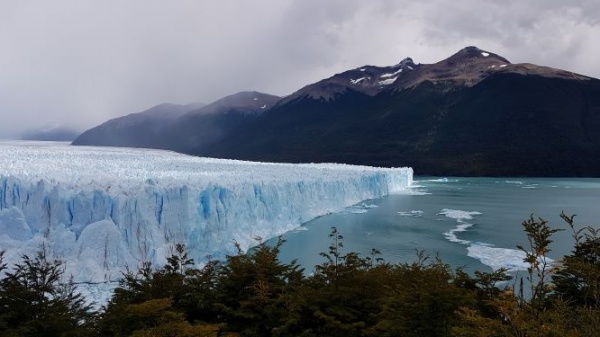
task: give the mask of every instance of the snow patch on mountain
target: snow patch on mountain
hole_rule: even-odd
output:
[[[404,69],[400,69],[393,73],[389,73],[383,74],[379,77],[381,78],[386,78],[397,77],[403,70]]]
[[[379,84],[385,86],[385,85],[389,85],[393,83],[397,78],[398,77],[393,77],[395,78],[391,78],[384,80],[379,81]]]
[[[362,78],[354,79],[350,79],[350,82],[353,84],[357,84],[366,79],[364,78],[366,77],[360,77]]]

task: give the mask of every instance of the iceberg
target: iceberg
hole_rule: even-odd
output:
[[[22,254],[31,254],[42,248],[65,263],[65,275],[72,275],[75,282],[92,283],[119,280],[125,267],[137,268],[141,261],[149,261],[156,266],[163,265],[176,243],[187,245],[191,257],[200,263],[208,255],[220,258],[235,252],[234,240],[244,251],[255,244],[257,237],[268,239],[285,233],[318,216],[339,211],[363,201],[406,190],[412,185],[413,173],[412,168],[378,168],[337,164],[283,164],[248,162],[188,156],[168,151],[144,149],[74,146],[53,142],[0,142],[0,250],[5,250],[8,264],[17,261]]]

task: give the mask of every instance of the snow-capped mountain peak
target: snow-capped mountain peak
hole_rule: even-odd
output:
[[[407,57],[396,65],[380,67],[381,66],[366,65],[336,74],[331,77],[305,87],[285,98],[279,103],[282,104],[296,99],[307,98],[329,101],[342,94],[348,91],[358,92],[370,96],[374,96],[393,84],[400,74],[416,69],[418,65],[414,63],[413,58]]]
[[[398,66],[401,68],[412,68],[416,67],[416,65],[411,57],[407,57],[398,63]]]

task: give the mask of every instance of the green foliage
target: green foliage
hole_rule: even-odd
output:
[[[101,335],[116,336],[131,336],[138,337],[147,336],[158,337],[162,336],[177,337],[188,337],[197,336],[216,337],[221,328],[218,324],[197,324],[193,325],[186,319],[184,314],[176,310],[173,306],[173,302],[172,298],[163,298],[161,299],[152,299],[139,303],[124,305],[124,309],[120,313],[119,321],[111,321],[113,328],[120,328],[107,331],[100,331]]]
[[[72,282],[63,282],[63,266],[61,260],[48,260],[45,250],[41,250],[34,256],[23,255],[20,262],[14,265],[11,271],[6,271],[5,277],[0,280],[0,336],[84,336],[91,335],[93,331],[94,317],[81,295],[76,290]],[[3,262],[4,251],[0,255],[0,271],[6,270],[7,266]]]
[[[378,322],[375,328],[376,336],[448,336],[458,317],[456,312],[460,306],[470,305],[475,301],[470,293],[455,284],[456,276],[450,269],[448,265],[444,264],[438,259],[428,263],[429,258],[419,251],[417,261],[411,264],[403,264],[391,267],[388,272],[387,291],[383,300],[383,309],[378,316]]]
[[[562,229],[553,229],[548,226],[548,222],[542,218],[536,219],[531,215],[530,218],[522,223],[525,232],[529,243],[529,247],[525,248],[519,245],[516,247],[525,253],[524,261],[529,265],[527,269],[528,274],[527,279],[530,285],[531,299],[530,301],[536,314],[545,306],[546,297],[550,292],[550,287],[547,282],[553,267],[547,254],[552,250],[549,247],[552,242],[551,236]]]
[[[63,271],[61,261],[49,260],[43,251],[33,257],[23,256],[21,262],[9,269],[4,262],[4,253],[0,252],[0,294],[0,336],[301,336],[336,337],[437,336],[528,336],[596,336],[600,320],[600,240],[598,231],[590,227],[576,229],[574,218],[563,213],[561,217],[571,229],[575,243],[572,253],[564,257],[561,264],[551,263],[549,257],[552,235],[556,233],[544,219],[530,218],[522,223],[529,245],[517,247],[525,253],[529,296],[515,293],[506,270],[466,273],[461,269],[453,270],[438,258],[432,259],[420,250],[414,262],[398,264],[385,263],[374,248],[366,258],[355,252],[344,252],[343,235],[333,226],[328,250],[321,254],[325,261],[316,266],[312,275],[306,276],[296,262],[283,263],[277,258],[284,241],[280,238],[272,247],[258,239],[258,245],[246,254],[237,245],[238,253],[227,257],[223,264],[209,258],[202,268],[195,267],[184,245],[175,245],[166,265],[155,270],[144,262],[136,271],[127,270],[113,296],[96,321],[71,282],[62,282]]]
[[[562,212],[561,216],[571,229],[575,243],[573,252],[563,258],[562,267],[552,278],[555,287],[554,294],[574,306],[590,307],[596,310],[600,309],[600,237],[598,237],[599,231],[591,227],[576,229],[574,223],[574,216],[569,217]]]
[[[529,264],[527,280],[530,284],[530,297],[516,296],[511,288],[498,292],[496,287],[488,288],[483,282],[482,274],[477,274],[480,290],[488,289],[486,299],[477,307],[464,307],[460,309],[461,323],[453,329],[455,336],[598,336],[597,328],[600,322],[600,313],[595,299],[600,272],[598,257],[600,250],[600,242],[597,238],[597,231],[588,227],[585,231],[575,229],[573,218],[562,213],[561,218],[571,227],[576,244],[573,254],[565,257],[562,266],[550,263],[548,256],[550,250],[551,236],[559,230],[550,228],[545,220],[531,217],[522,223],[530,246],[526,248],[518,246],[525,254],[524,261]]]
[[[188,257],[186,246],[177,243],[174,247],[173,254],[167,258],[167,265],[157,270],[152,269],[149,262],[144,262],[137,271],[126,270],[112,298],[106,307],[99,325],[100,334],[112,336],[128,336],[137,329],[144,328],[137,325],[137,320],[130,315],[131,305],[147,303],[169,299],[169,312],[174,312],[181,315],[188,322],[212,322],[215,315],[211,309],[214,295],[210,295],[214,288],[215,280],[215,262],[210,261],[201,269],[192,268],[194,261]]]
[[[294,329],[297,324],[297,309],[294,299],[299,287],[304,280],[303,271],[294,261],[290,264],[281,263],[278,258],[280,248],[284,241],[280,237],[278,242],[271,248],[259,239],[259,244],[248,254],[243,254],[238,245],[238,255],[228,256],[226,262],[220,270],[217,288],[218,301],[216,305],[227,319],[228,326],[235,331],[241,332],[242,336],[280,336]]]
[[[221,268],[220,262],[213,260],[211,256],[207,256],[207,261],[203,268],[199,269],[193,268],[186,270],[185,286],[186,290],[178,303],[181,308],[185,311],[187,317],[190,322],[219,322],[220,311],[215,308],[215,304],[217,301],[217,292],[216,288],[219,283],[219,272]]]
[[[302,311],[304,326],[301,330],[305,335],[326,336],[359,336],[365,333],[375,325],[377,312],[381,311],[381,299],[385,290],[378,283],[379,278],[384,276],[386,266],[373,266],[373,257],[368,260],[364,259],[354,252],[343,254],[343,236],[333,226],[329,237],[331,241],[328,253],[320,253],[327,261],[315,267],[315,274],[307,281],[303,291],[304,306]]]

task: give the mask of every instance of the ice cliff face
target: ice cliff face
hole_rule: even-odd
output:
[[[44,247],[54,255],[66,262],[66,272],[73,275],[77,282],[98,282],[118,279],[125,265],[136,268],[141,261],[146,260],[162,265],[175,243],[187,244],[195,261],[202,261],[207,254],[219,257],[234,251],[233,239],[245,250],[255,243],[254,237],[270,238],[282,234],[317,216],[337,211],[366,199],[375,198],[406,189],[412,183],[412,168],[387,169],[333,164],[278,164],[245,162],[193,157],[166,151],[121,148],[75,147],[57,143],[2,142],[0,146],[0,250],[6,250],[8,262],[18,260],[21,254],[32,253]]]

